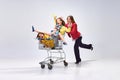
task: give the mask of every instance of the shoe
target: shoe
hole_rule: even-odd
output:
[[[65,45],[67,45],[67,43],[65,42],[62,43]]]
[[[35,30],[33,25],[32,28],[32,32],[36,31]]]
[[[78,64],[82,61],[80,60],[79,60],[74,63],[77,64]]]
[[[91,45],[90,43],[91,48],[90,48],[92,52],[93,48],[92,43]]]

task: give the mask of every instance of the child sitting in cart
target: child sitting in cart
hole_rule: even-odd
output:
[[[55,47],[54,39],[52,39],[52,37],[48,34],[41,32],[40,31],[37,35],[37,39],[41,42],[39,43],[44,45],[43,48],[49,48],[54,49]]]

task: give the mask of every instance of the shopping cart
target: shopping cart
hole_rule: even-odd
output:
[[[46,47],[45,44],[42,43],[40,39],[39,41],[39,49],[42,50],[46,50],[48,55],[43,61],[39,62],[39,64],[40,64],[42,69],[46,68],[45,67],[45,65],[47,65],[49,70],[51,70],[53,68],[53,64],[54,64],[58,63],[63,62],[63,63],[65,67],[69,65],[68,64],[66,61],[66,55],[63,49],[63,45],[62,47],[63,44],[61,40],[57,40],[58,42],[54,42],[54,47],[51,48],[51,47]],[[53,39],[47,39],[45,40],[47,44],[50,44],[47,46],[50,46],[51,43],[53,43],[51,42],[55,40],[56,41],[55,38]],[[56,56],[52,54],[57,54],[57,56]]]

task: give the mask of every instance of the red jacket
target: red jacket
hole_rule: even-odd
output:
[[[72,23],[71,31],[68,33],[69,38],[70,37],[72,37],[73,41],[74,40],[80,37],[81,35],[81,34],[77,29],[77,24],[76,23]],[[66,24],[67,29],[68,28],[68,24]]]

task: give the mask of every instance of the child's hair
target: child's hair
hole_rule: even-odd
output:
[[[70,14],[67,18],[67,20],[69,16],[70,18],[73,24],[74,23],[75,23],[74,17],[71,15]]]
[[[60,17],[55,20],[60,19],[62,21],[62,25],[65,26],[65,21]],[[57,21],[56,20],[56,22],[57,22]]]
[[[44,36],[44,33],[40,32],[37,34],[37,38],[36,36],[37,39],[40,38],[39,34],[43,34]]]

